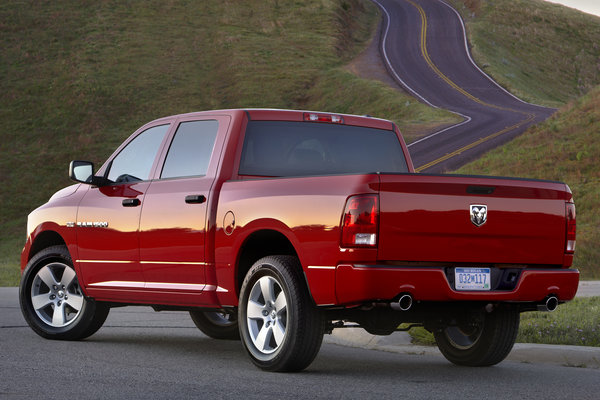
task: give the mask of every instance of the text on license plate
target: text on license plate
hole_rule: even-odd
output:
[[[456,290],[490,290],[490,268],[455,268],[455,286]]]

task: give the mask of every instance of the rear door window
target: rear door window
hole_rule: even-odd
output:
[[[219,126],[218,121],[214,120],[205,120],[203,121],[197,121],[183,122],[179,126],[169,149],[162,171],[161,178],[173,178],[180,177],[201,176],[206,174],[215,142]]]

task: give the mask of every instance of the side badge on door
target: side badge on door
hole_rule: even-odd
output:
[[[470,205],[470,217],[471,221],[475,226],[479,227],[486,223],[487,219],[487,205]]]

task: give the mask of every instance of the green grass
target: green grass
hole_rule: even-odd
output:
[[[525,133],[507,144],[488,153],[480,159],[459,169],[457,173],[537,178],[562,181],[567,183],[573,192],[577,213],[577,243],[574,264],[580,271],[583,279],[600,279],[600,197],[600,85],[586,95],[570,103],[545,122],[530,129]]]
[[[600,84],[600,18],[565,7],[540,0],[501,0],[493,1],[471,0],[452,0],[451,2],[461,13],[465,20],[474,59],[489,74],[502,85],[521,98],[540,104],[557,107],[588,92],[592,88]]]
[[[69,184],[66,172],[68,161],[79,157],[101,163],[123,139],[143,123],[161,116],[198,110],[234,107],[270,107],[315,109],[336,112],[368,114],[393,120],[408,133],[453,119],[449,113],[431,109],[377,82],[358,79],[342,67],[364,47],[379,19],[375,5],[365,0],[270,0],[189,2],[185,1],[68,1],[42,2],[32,0],[0,3],[0,121],[4,129],[0,146],[0,285],[17,285],[19,253],[24,240],[26,214],[47,200],[52,193]],[[565,103],[599,82],[600,33],[598,19],[537,0],[503,0],[495,2],[465,1],[472,9],[459,7],[465,16],[476,60],[503,84],[524,98],[549,104]],[[597,155],[598,124],[590,120],[587,129],[582,118],[581,128],[589,130],[587,142],[570,145],[568,155],[578,161],[565,164],[557,178],[567,181],[575,191],[578,208],[578,246],[576,262],[586,278],[600,278],[592,265],[597,264],[598,217],[593,216],[592,205],[597,197],[597,171],[588,176],[583,169],[571,175],[572,164],[580,165]],[[563,129],[558,120],[549,130]],[[520,171],[536,171],[537,163]]]
[[[433,334],[422,327],[413,327],[408,331],[411,338],[411,343],[416,345],[429,346],[436,346],[436,342]],[[399,325],[402,329],[403,324]]]
[[[377,8],[368,0],[251,0],[242,2],[230,0],[192,2],[183,0],[161,1],[42,1],[0,2],[0,123],[3,129],[0,153],[0,285],[15,285],[18,279],[18,256],[24,240],[26,217],[31,210],[45,202],[53,192],[67,185],[67,164],[72,159],[86,159],[102,163],[120,143],[143,123],[166,115],[217,108],[258,107],[314,109],[332,112],[366,114],[390,119],[414,132],[420,124],[443,123],[453,118],[450,113],[432,109],[378,82],[362,80],[345,71],[343,66],[365,47],[379,19]]]
[[[558,307],[556,311],[550,313],[540,312],[530,312],[521,314],[521,323],[517,341],[524,343],[562,344],[600,347],[600,296],[590,298],[577,298],[566,304]]]
[[[560,306],[553,312],[530,312],[522,313],[517,342],[522,343],[534,343],[588,346],[600,347],[600,297],[591,297],[589,298],[577,298],[572,301]],[[414,344],[434,346],[436,342],[432,334],[419,326],[408,331]]]

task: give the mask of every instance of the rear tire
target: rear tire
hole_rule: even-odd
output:
[[[109,307],[84,296],[78,281],[68,250],[65,246],[54,246],[42,250],[33,257],[27,265],[22,276],[19,295],[21,309],[24,317],[31,328],[39,335],[47,339],[70,340],[77,340],[86,338],[96,332],[104,324],[109,312]]]
[[[448,360],[455,364],[463,366],[489,366],[497,364],[506,358],[512,349],[518,332],[520,317],[518,310],[511,308],[499,308],[490,313],[483,313],[473,320],[456,326],[449,326],[441,330],[435,331],[434,335],[439,349]]]
[[[301,265],[296,257],[288,256],[270,256],[258,260],[249,271],[242,285],[239,308],[239,325],[242,342],[253,363],[260,368],[267,371],[300,371],[307,367],[314,360],[321,346],[325,328],[324,320],[312,301],[302,274]]]
[[[194,310],[189,312],[194,323],[200,331],[211,338],[225,340],[239,340],[240,338],[237,318],[237,314],[230,314],[213,311]]]

